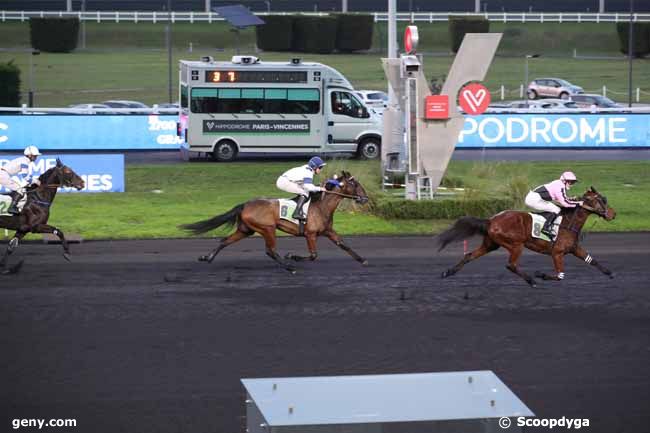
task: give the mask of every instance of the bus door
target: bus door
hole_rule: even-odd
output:
[[[344,90],[329,90],[329,107],[328,118],[329,131],[328,141],[334,144],[355,144],[359,134],[370,127],[372,123],[370,115],[365,107],[352,92]]]

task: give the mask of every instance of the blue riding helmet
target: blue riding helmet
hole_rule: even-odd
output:
[[[312,170],[318,169],[316,168],[321,168],[327,164],[319,157],[317,156],[310,158],[308,165]]]

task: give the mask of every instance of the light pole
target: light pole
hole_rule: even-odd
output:
[[[168,17],[166,37],[168,56],[168,93],[169,103],[173,103],[172,96],[172,45],[172,40],[171,17],[172,12],[171,9],[171,0],[167,0],[167,7]]]
[[[270,0],[265,0],[264,3],[266,4],[267,8],[267,14],[270,14],[271,12],[271,4]]]
[[[630,14],[629,23],[628,46],[628,59],[629,63],[628,70],[628,80],[629,84],[628,93],[628,106],[632,108],[632,76],[633,54],[634,47],[635,45],[633,40],[634,32],[633,26],[634,22],[633,20],[634,8],[634,0],[630,0]]]
[[[33,91],[33,56],[41,54],[39,50],[31,49],[29,56],[29,84],[28,101],[28,105],[30,108],[33,107],[34,98],[33,97],[34,92]]]
[[[526,107],[528,107],[529,95],[528,89],[529,69],[528,63],[530,58],[537,58],[541,56],[538,54],[530,54],[525,56],[525,80],[524,78],[525,95]]]

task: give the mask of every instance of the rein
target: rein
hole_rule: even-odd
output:
[[[332,194],[340,196],[345,198],[356,199],[360,199],[361,197],[357,195],[352,195],[340,193],[336,191],[330,191],[324,190],[323,192],[327,194]]]

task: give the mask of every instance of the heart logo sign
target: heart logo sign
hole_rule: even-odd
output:
[[[459,93],[458,103],[465,112],[470,115],[479,115],[485,112],[491,101],[491,96],[487,88],[483,85],[479,83],[471,83],[462,87]]]

